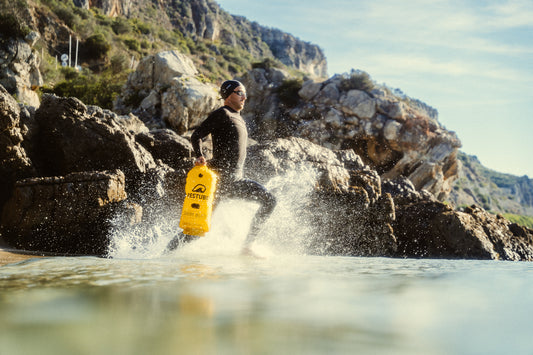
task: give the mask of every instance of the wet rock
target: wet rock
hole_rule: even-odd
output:
[[[434,200],[423,199],[417,202],[398,205],[396,209],[396,219],[393,226],[398,242],[398,256],[415,257],[481,259],[510,260],[533,260],[532,231],[524,228],[517,228],[511,223],[502,217],[493,215],[478,207],[473,206],[462,212],[452,210],[449,206]]]
[[[312,185],[311,195],[301,199],[305,205],[300,207],[300,218],[314,231],[308,242],[308,252],[317,254],[342,255],[391,256],[396,250],[396,240],[390,223],[394,220],[394,203],[389,194],[381,195],[381,181],[378,174],[364,165],[359,157],[350,150],[335,152],[302,139],[292,137],[288,139],[279,139],[250,147],[246,175],[261,181],[265,181],[274,176],[298,172],[305,176],[312,171],[314,178],[307,183]]]
[[[176,170],[183,169],[187,169],[190,165],[190,158],[194,156],[192,145],[189,140],[177,134],[176,132],[169,129],[158,129],[149,132],[138,134],[135,138],[143,147],[151,153],[154,159],[159,159],[164,163]]]
[[[10,199],[4,207],[1,219],[2,238],[11,246],[22,249],[60,253],[105,255],[109,243],[108,234],[111,227],[111,219],[121,215],[123,224],[138,223],[141,213],[140,206],[126,203],[125,180],[124,174],[120,170],[112,171],[71,173],[65,176],[31,178],[17,181]]]
[[[44,176],[63,176],[72,172],[110,170],[119,169],[123,170],[126,176],[126,181],[134,181],[151,168],[155,168],[156,164],[149,152],[136,142],[134,135],[125,129],[113,115],[99,115],[98,111],[90,110],[80,101],[75,98],[61,98],[48,94],[43,96],[42,104],[36,112],[35,119],[38,126],[38,139],[35,143],[35,150],[32,155],[39,164],[40,173]]]
[[[33,165],[22,144],[23,140],[23,131],[21,127],[20,114],[20,110],[19,106],[12,96],[0,85],[0,210],[9,197],[14,183],[18,179],[30,176],[34,173]]]

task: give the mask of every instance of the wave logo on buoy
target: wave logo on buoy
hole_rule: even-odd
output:
[[[205,185],[201,184],[197,184],[192,190],[192,192],[199,193],[205,193],[207,189],[206,189]]]

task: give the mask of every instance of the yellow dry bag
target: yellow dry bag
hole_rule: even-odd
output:
[[[182,210],[180,222],[179,226],[183,229],[183,233],[187,235],[203,236],[210,228],[212,211],[217,179],[217,175],[205,165],[197,165],[188,172],[185,189],[186,194]]]

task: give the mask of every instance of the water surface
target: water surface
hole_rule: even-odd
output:
[[[35,354],[387,354],[533,354],[531,331],[533,327],[533,264],[525,262],[396,259],[305,255],[305,246],[311,231],[297,219],[298,205],[310,184],[300,177],[301,186],[288,185],[287,180],[273,179],[269,187],[279,196],[278,205],[254,249],[267,259],[240,256],[239,251],[256,206],[233,202],[222,202],[214,214],[212,231],[205,237],[171,253],[164,253],[165,247],[176,231],[177,221],[163,212],[149,228],[131,229],[116,228],[109,258],[83,257],[54,257],[32,258],[0,266],[0,355]]]
[[[274,354],[285,353],[318,354],[326,353],[421,354],[532,354],[531,332],[533,308],[532,265],[528,263],[309,256],[303,255],[271,255],[266,261],[232,254],[212,254],[191,249],[152,259],[106,259],[90,257],[57,257],[32,259],[0,267],[0,341],[2,354],[173,354]]]

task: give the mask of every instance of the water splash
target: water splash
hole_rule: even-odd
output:
[[[180,211],[169,211],[168,206],[156,207],[156,217],[133,227],[128,227],[116,225],[112,234],[108,256],[116,258],[147,259],[185,255],[190,256],[215,255],[225,255],[229,256],[238,254],[246,237],[253,217],[258,208],[257,203],[240,200],[226,200],[222,199],[213,213],[212,226],[211,231],[204,236],[171,252],[166,250],[168,243],[182,230],[178,227]],[[273,213],[264,226],[253,247],[259,254],[267,256],[275,254],[305,254],[311,231],[308,223],[302,220],[303,211],[316,180],[315,171],[307,170],[306,171],[292,172],[272,178],[265,186],[276,196],[278,203]]]

